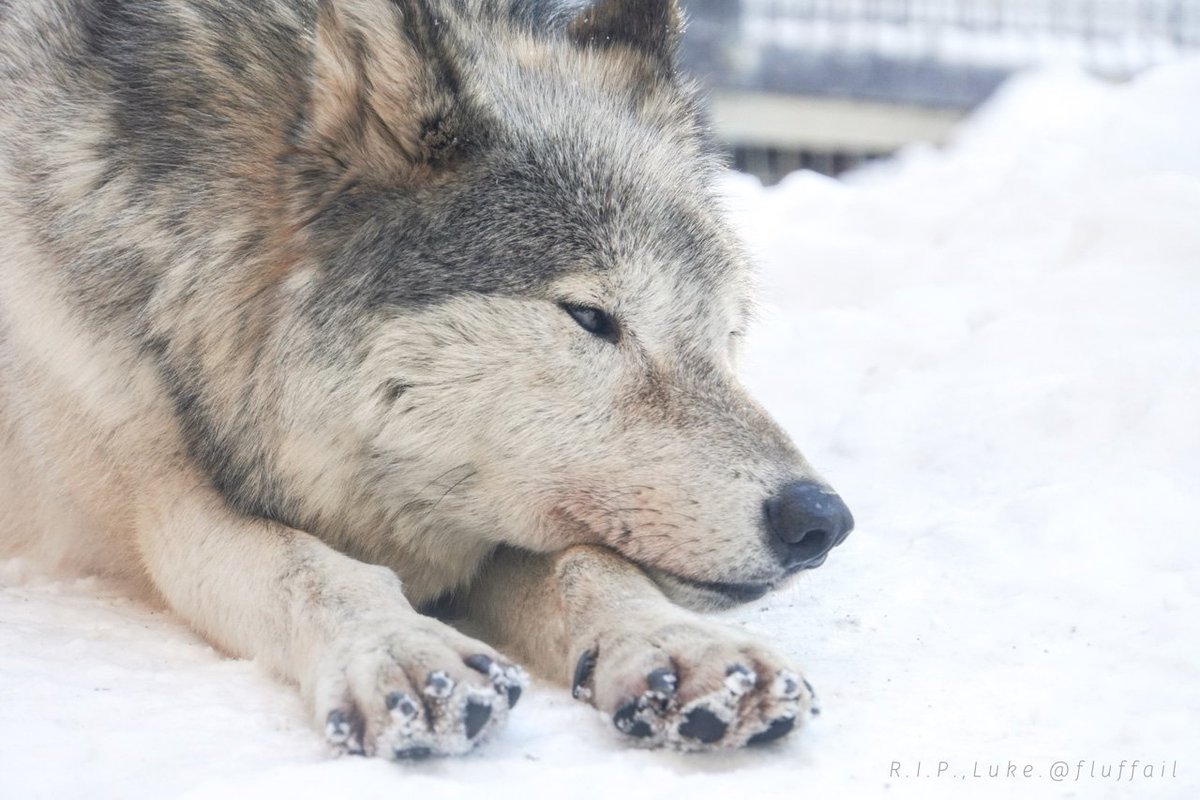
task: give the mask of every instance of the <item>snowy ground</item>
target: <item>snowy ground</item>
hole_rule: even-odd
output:
[[[1191,798],[1200,792],[1200,224],[1200,63],[1159,70],[1131,86],[1112,88],[1064,72],[1019,79],[967,126],[948,153],[918,149],[842,183],[803,173],[766,192],[747,179],[730,179],[733,206],[763,266],[765,308],[748,356],[748,381],[855,509],[859,529],[828,563],[798,586],[730,616],[733,622],[761,630],[806,666],[825,711],[803,734],[769,751],[714,757],[639,752],[622,747],[595,714],[550,687],[532,691],[497,740],[470,758],[413,765],[327,758],[295,695],[248,663],[222,659],[172,617],[136,606],[95,580],[53,582],[22,563],[0,564],[0,798],[336,798],[347,797],[776,798],[876,796]],[[1074,774],[1136,759],[1138,775],[1120,782]],[[973,778],[1012,763],[1031,778]],[[1066,781],[1048,777],[1055,760],[1071,765]]]

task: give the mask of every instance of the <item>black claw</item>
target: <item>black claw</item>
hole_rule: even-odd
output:
[[[795,717],[787,717],[773,720],[770,724],[767,729],[755,735],[748,740],[747,745],[754,746],[765,744],[779,739],[790,733],[795,727]]]
[[[733,664],[726,669],[726,679],[737,677],[736,678],[740,683],[733,686],[729,686],[730,690],[740,693],[748,691],[755,685],[756,677],[754,671],[741,664]]]
[[[494,662],[491,658],[483,654],[477,654],[467,657],[464,661],[465,665],[485,675],[489,675],[492,666]]]
[[[630,700],[615,712],[613,717],[614,725],[623,733],[638,738],[646,738],[652,734],[652,729],[645,721],[636,719],[636,714],[639,709],[638,700]]]
[[[658,693],[667,696],[671,696],[675,694],[678,680],[676,675],[670,668],[660,668],[651,672],[647,678],[647,685],[650,691]]]
[[[339,709],[335,709],[328,714],[326,724],[340,734],[345,727],[345,733],[349,733],[350,727],[345,713]]]
[[[410,748],[395,750],[393,754],[395,759],[400,760],[423,760],[429,758],[432,754],[432,750],[427,747],[414,747]]]
[[[722,738],[727,730],[728,725],[708,709],[702,707],[695,709],[689,713],[679,728],[679,733],[686,737],[694,739],[706,744],[714,743]]]
[[[518,684],[515,683],[508,686],[507,691],[508,704],[510,709],[514,708],[522,694],[522,687]]]
[[[489,705],[472,701],[468,701],[465,712],[465,732],[468,739],[472,739],[476,737],[490,718],[493,708]]]
[[[440,671],[429,674],[426,683],[427,689],[434,697],[443,697],[449,694],[454,688],[454,682],[446,673]]]
[[[386,704],[389,711],[394,711],[399,709],[400,713],[407,717],[412,717],[417,713],[418,709],[417,704],[412,697],[403,692],[397,691],[388,694],[386,700]]]
[[[358,720],[353,712],[345,712],[340,709],[334,709],[327,717],[327,727],[332,728],[335,733],[342,736],[351,737],[355,735],[358,724]]]
[[[576,665],[572,685],[572,696],[576,699],[586,699],[586,684],[590,680],[597,662],[597,651],[593,649],[588,649],[579,658]]]
[[[806,679],[802,679],[805,686],[809,693],[815,700],[816,694],[814,689],[810,682]]]
[[[362,728],[361,722],[353,712],[348,713],[339,709],[335,709],[328,714],[326,722],[328,738],[345,747],[347,752],[354,754],[362,754],[361,738]]]

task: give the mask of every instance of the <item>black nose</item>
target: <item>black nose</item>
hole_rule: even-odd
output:
[[[830,550],[845,540],[855,524],[850,511],[838,495],[826,487],[811,481],[801,481],[788,484],[765,502],[765,513],[767,526],[773,538],[773,543],[787,569],[813,568],[820,565]]]

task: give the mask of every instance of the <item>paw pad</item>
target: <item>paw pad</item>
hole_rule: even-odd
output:
[[[811,699],[802,675],[769,649],[746,641],[740,633],[726,639],[718,628],[682,625],[667,626],[653,636],[642,637],[625,630],[611,641],[602,638],[579,650],[572,681],[572,696],[597,706],[629,746],[661,747],[690,752],[763,745],[784,738],[806,721]]]
[[[465,725],[464,729],[467,739],[473,739],[478,735],[492,715],[492,707],[490,703],[485,703],[475,699],[469,699],[466,705],[464,715]]]
[[[712,711],[703,707],[698,707],[688,713],[679,727],[679,733],[683,736],[707,744],[715,743],[724,736],[729,725]]]
[[[613,722],[619,731],[635,738],[647,738],[653,734],[653,729],[645,719],[645,707],[637,700],[631,700],[619,708],[613,717]]]
[[[773,720],[770,724],[767,729],[756,734],[748,740],[747,744],[751,746],[755,746],[764,744],[775,741],[785,736],[793,730],[795,726],[795,717],[786,717]]]

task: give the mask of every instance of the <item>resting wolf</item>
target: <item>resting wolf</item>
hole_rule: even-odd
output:
[[[4,552],[38,553],[64,566],[118,576],[167,606],[227,653],[255,658],[298,686],[330,741],[341,751],[399,758],[467,752],[506,717],[527,681],[515,658],[604,712],[631,742],[684,749],[735,747],[782,737],[812,708],[811,689],[783,656],[692,611],[754,600],[798,571],[818,566],[853,526],[848,510],[735,380],[735,360],[749,305],[745,260],[710,188],[717,171],[693,89],[675,68],[680,15],[674,0],[604,0],[574,11],[528,0],[7,0],[0,2],[0,534]]]

